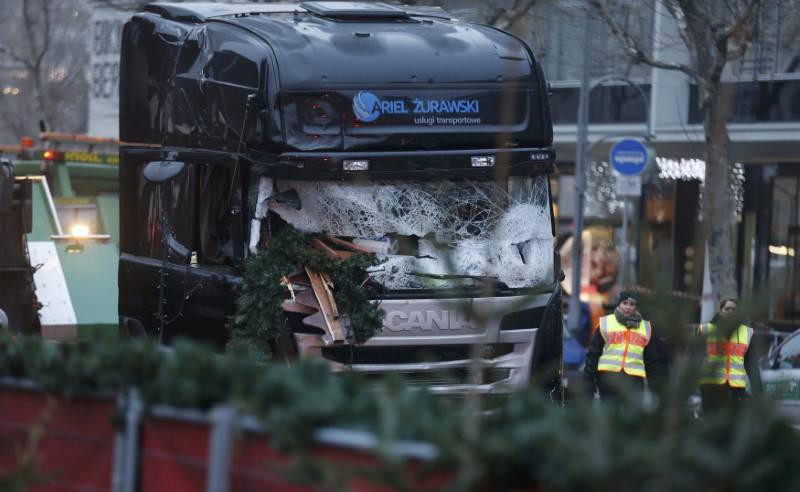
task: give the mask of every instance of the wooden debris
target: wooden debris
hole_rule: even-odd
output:
[[[320,310],[320,305],[313,290],[311,289],[307,289],[296,294],[295,302],[312,308],[316,310]]]
[[[332,259],[340,259],[334,250],[327,245],[318,238],[314,238],[312,241],[312,246],[316,249],[321,251],[327,256]]]
[[[293,301],[295,298],[295,292],[291,282],[289,278],[285,275],[283,276],[282,277],[281,284],[287,287],[288,290]]]
[[[342,246],[351,250],[358,253],[373,254],[375,253],[368,249],[361,246],[355,244],[349,241],[344,240],[334,236],[326,236],[326,239],[331,242],[340,246]]]
[[[318,311],[306,317],[302,320],[304,324],[308,326],[313,327],[319,328],[327,332],[327,326],[323,315],[321,311]]]
[[[333,294],[330,287],[332,283],[330,279],[327,275],[312,271],[306,268],[306,272],[311,280],[312,287],[325,322],[325,327],[327,334],[323,336],[323,341],[328,344],[333,343],[340,343],[345,341],[345,336],[342,328]]]
[[[306,286],[310,287],[311,283],[305,271],[300,271],[290,275],[289,278],[292,283],[299,285]]]
[[[282,307],[286,312],[309,314],[302,322],[308,326],[321,328],[325,333],[322,338],[325,345],[345,342],[345,328],[349,330],[349,316],[340,316],[332,290],[333,286],[330,276],[304,268],[304,272],[296,273],[289,277],[283,276],[283,283],[289,289],[292,299],[283,301]],[[319,238],[312,238],[312,247],[323,253],[329,258],[339,260],[344,260],[357,253],[373,254],[374,253],[351,242],[332,236],[326,236],[326,240],[334,244],[348,249],[349,251],[336,250]],[[295,285],[307,285],[312,288],[305,290],[296,290]]]
[[[304,304],[299,303],[293,300],[284,300],[282,303],[282,309],[287,312],[297,313],[304,314],[312,314],[318,312],[318,308]]]
[[[321,251],[327,256],[332,259],[338,260],[342,260],[346,259],[350,257],[355,253],[352,252],[335,250],[317,238],[312,239],[312,246],[316,249]]]

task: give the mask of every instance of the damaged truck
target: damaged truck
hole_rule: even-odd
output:
[[[152,3],[130,19],[123,31],[120,77],[120,181],[121,251],[119,268],[120,330],[171,339],[183,335],[225,345],[248,257],[258,253],[280,229],[291,226],[322,241],[334,256],[368,251],[381,261],[368,269],[360,288],[383,312],[383,328],[361,345],[348,336],[349,321],[325,295],[337,286],[309,271],[285,278],[287,331],[295,356],[320,358],[335,369],[377,374],[399,371],[441,393],[515,391],[533,382],[551,395],[560,395],[562,343],[560,261],[553,248],[555,228],[549,182],[555,159],[547,87],[541,67],[523,41],[494,27],[460,22],[440,8],[348,2],[310,2],[295,4]]]

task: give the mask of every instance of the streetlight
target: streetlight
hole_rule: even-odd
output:
[[[652,137],[652,124],[650,116],[650,105],[648,96],[640,86],[626,77],[614,75],[607,75],[590,82],[588,66],[591,32],[591,21],[587,14],[585,33],[584,52],[584,63],[578,113],[578,127],[576,147],[575,202],[575,220],[573,232],[572,265],[572,279],[568,316],[569,330],[577,331],[580,317],[580,284],[582,256],[582,234],[584,226],[584,205],[586,186],[586,162],[587,156],[600,142],[621,134],[604,135],[587,149],[588,128],[589,97],[592,90],[606,82],[615,80],[624,82],[635,88],[642,99],[645,106],[646,116],[646,130],[644,138],[649,141]],[[619,276],[624,280],[624,271],[627,267],[627,228],[628,202],[626,198],[624,205],[622,240],[621,251],[622,263]]]

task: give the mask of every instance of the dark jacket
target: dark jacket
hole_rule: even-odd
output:
[[[649,342],[645,347],[643,356],[648,383],[653,388],[660,388],[665,384],[668,376],[668,352],[665,341],[658,337],[653,327],[653,332]],[[606,343],[598,327],[592,339],[587,353],[584,371],[584,381],[592,394],[597,387],[598,367],[599,359]]]

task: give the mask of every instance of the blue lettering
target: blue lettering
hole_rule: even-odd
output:
[[[414,99],[412,113],[416,114],[439,113],[480,113],[479,100],[430,100]],[[409,113],[403,101],[395,101],[395,106],[391,109],[384,109],[384,111],[399,113]]]
[[[400,100],[396,101],[394,101],[394,112],[400,114],[404,114],[408,113],[408,112],[405,106],[404,101]]]

